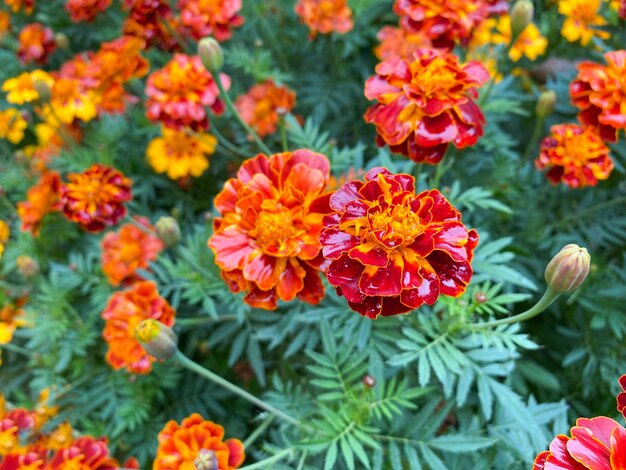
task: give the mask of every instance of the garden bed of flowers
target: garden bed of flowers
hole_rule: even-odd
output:
[[[626,0],[0,0],[0,470],[147,468],[181,470],[285,469],[626,470],[626,289]]]

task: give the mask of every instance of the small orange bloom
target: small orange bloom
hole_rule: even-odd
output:
[[[159,295],[156,284],[151,281],[139,281],[126,291],[114,293],[107,304],[101,316],[106,320],[103,336],[109,347],[106,357],[107,362],[116,370],[126,368],[130,373],[145,374],[149,373],[155,360],[143,348],[135,337],[135,330],[141,321],[147,319],[154,319],[169,327],[173,326],[175,319],[175,312],[168,302]]]
[[[609,149],[593,128],[583,128],[575,124],[560,124],[551,127],[551,135],[545,138],[541,143],[540,154],[535,163],[539,170],[548,169],[546,176],[553,184],[563,183],[573,188],[597,185],[598,180],[604,180],[608,178],[614,166],[613,162],[609,155]]]
[[[0,220],[0,260],[4,251],[6,241],[9,239],[10,235],[10,228],[8,224],[3,220]]]
[[[49,213],[60,210],[61,206],[60,198],[61,190],[61,180],[58,172],[45,172],[41,177],[37,184],[28,190],[26,201],[17,202],[17,212],[22,222],[22,231],[30,231],[35,237],[39,234],[44,217]]]
[[[130,201],[132,197],[131,188],[131,180],[115,169],[99,164],[94,164],[82,173],[72,173],[68,175],[69,182],[62,185],[61,196],[62,209],[65,216],[71,221],[77,223],[84,229],[91,232],[98,232],[109,226],[114,225],[127,213],[123,203]]]
[[[323,34],[329,34],[333,32],[340,34],[344,34],[352,30],[353,26],[352,12],[346,0],[298,0],[295,9],[295,13],[300,17],[302,22],[308,26],[311,38],[315,37],[318,33]]]
[[[36,69],[30,72],[24,72],[17,76],[4,81],[2,85],[2,91],[7,93],[7,102],[15,104],[20,104],[29,103],[39,99],[39,95],[35,87],[35,82],[41,82],[49,87],[53,87],[54,80],[46,71]]]
[[[31,14],[34,8],[35,4],[35,0],[4,0],[5,5],[9,6],[12,12],[16,13],[23,8],[26,14],[29,15]]]
[[[110,7],[112,0],[66,0],[65,10],[70,14],[70,18],[75,22],[88,21],[93,21],[96,16]]]
[[[569,42],[574,42],[579,41],[584,46],[588,45],[594,36],[603,39],[608,39],[611,35],[607,32],[595,27],[608,25],[606,21],[598,12],[602,4],[602,0],[559,0],[558,5],[558,12],[566,16],[561,31],[562,36]]]
[[[487,71],[479,62],[471,62],[461,65],[456,56],[443,50],[429,49],[419,49],[414,52],[414,59],[410,61],[394,57],[376,65],[376,75],[367,80],[365,86],[365,97],[379,102],[367,110],[364,117],[366,122],[375,124],[378,135],[377,145],[388,144],[392,151],[405,155],[417,162],[436,164],[442,159],[449,144],[453,143],[457,148],[473,145],[483,133],[484,116],[473,100],[478,96],[476,88],[490,79]]]
[[[32,61],[38,64],[46,64],[49,55],[56,49],[53,30],[38,23],[33,23],[25,26],[20,32],[18,38],[19,45],[18,52],[18,56],[21,62],[25,64]]]
[[[263,83],[255,85],[245,94],[238,97],[235,103],[235,106],[243,119],[247,123],[262,137],[276,132],[280,114],[281,116],[291,111],[295,104],[296,93],[284,86],[277,86],[270,78]]]
[[[604,56],[608,65],[603,65],[592,62],[583,62],[578,65],[578,75],[570,85],[570,94],[572,102],[579,110],[578,118],[584,125],[596,128],[604,140],[617,143],[619,130],[626,128],[626,50],[607,52]]]
[[[137,269],[147,269],[150,262],[156,260],[157,256],[164,248],[163,242],[157,237],[149,233],[153,228],[145,217],[136,217],[137,222],[147,228],[144,230],[131,223],[123,225],[118,232],[109,232],[102,238],[102,269],[112,286],[116,286],[123,282],[127,283],[142,279],[136,272]]]
[[[0,11],[0,39],[8,32],[10,31],[11,27],[11,14],[5,11]]]
[[[205,69],[197,56],[192,57],[182,54],[175,54],[172,60],[162,69],[152,72],[148,78],[146,86],[146,93],[147,97],[146,106],[148,118],[153,121],[159,121],[169,127],[180,129],[188,126],[195,131],[208,129],[209,125],[205,107],[209,106],[216,115],[222,114],[224,110],[224,103],[218,98],[219,91],[210,72]],[[224,74],[220,74],[221,82],[227,90],[230,85],[230,78]]]
[[[194,39],[198,40],[206,36],[211,36],[220,41],[224,41],[230,38],[232,35],[231,29],[242,25],[244,21],[243,17],[239,15],[242,5],[242,0],[179,0],[177,6],[180,12],[180,17],[181,29],[183,33],[191,35]]]
[[[195,413],[181,421],[180,425],[174,420],[168,422],[158,436],[158,443],[157,455],[153,465],[154,470],[183,470],[199,468],[198,459],[211,459],[217,462],[216,470],[233,470],[239,468],[245,459],[245,455],[243,445],[240,440],[232,438],[224,441],[224,427],[203,419],[201,415]]]
[[[403,28],[398,28],[390,26],[385,26],[378,32],[377,37],[381,44],[374,49],[375,56],[381,60],[386,60],[396,56],[406,60],[412,60],[413,54],[417,49],[422,48],[432,47],[430,39],[427,35],[422,32],[412,33],[407,31]]]
[[[318,273],[321,261],[319,255],[321,246],[318,239],[323,216],[328,210],[328,199],[331,193],[325,193],[329,177],[329,161],[322,155],[306,150],[297,150],[268,156],[261,154],[243,163],[235,179],[230,179],[215,199],[215,206],[222,216],[214,220],[214,233],[207,243],[216,255],[215,260],[230,288],[234,292],[245,291],[245,303],[258,308],[276,309],[278,300],[290,301],[296,298],[316,305],[324,296],[324,288]]]
[[[433,305],[441,294],[456,297],[464,293],[473,273],[470,263],[479,238],[475,230],[468,230],[461,221],[461,214],[435,189],[415,195],[414,177],[406,174],[395,175],[379,167],[370,170],[365,176],[365,182],[353,181],[346,183],[330,197],[331,213],[323,219],[324,227],[319,238],[323,248],[323,255],[330,263],[326,271],[328,280],[348,301],[349,306],[363,316],[374,319],[380,315],[389,316],[407,312],[426,304]]]

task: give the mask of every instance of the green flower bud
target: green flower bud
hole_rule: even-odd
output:
[[[56,33],[54,36],[54,40],[57,47],[61,49],[69,49],[69,45],[70,45],[68,36],[66,34],[62,33]]]
[[[51,97],[51,93],[50,86],[45,81],[39,80],[34,80],[33,86],[36,91],[38,95],[38,100],[41,102],[49,102]]]
[[[545,279],[548,285],[554,292],[559,294],[572,291],[580,286],[587,276],[590,268],[590,256],[586,249],[574,244],[569,244],[562,248],[547,265],[545,272]]]
[[[172,217],[167,216],[159,218],[155,225],[155,230],[158,236],[167,246],[171,246],[176,244],[180,240],[181,236],[180,228],[178,222]]]
[[[36,276],[39,272],[39,266],[36,260],[29,256],[25,255],[17,256],[16,265],[19,272],[24,278],[30,278]]]
[[[553,112],[557,99],[556,93],[552,90],[546,90],[541,93],[538,99],[535,110],[536,116],[543,119],[548,116]]]
[[[155,358],[165,360],[171,358],[177,352],[177,337],[171,328],[153,319],[142,320],[136,328],[134,333],[135,337],[140,343],[147,353]]]
[[[224,62],[224,58],[222,49],[218,41],[211,37],[205,37],[200,40],[198,44],[198,54],[205,68],[213,74],[217,73],[222,69]]]
[[[510,11],[510,21],[512,38],[517,38],[532,21],[534,13],[534,7],[532,1],[528,0],[517,0],[513,5]]]

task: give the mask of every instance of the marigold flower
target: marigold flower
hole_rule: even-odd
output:
[[[583,62],[578,65],[578,75],[570,85],[570,94],[572,102],[579,110],[578,117],[582,124],[597,128],[602,138],[610,142],[617,142],[619,129],[626,129],[626,80],[626,50],[607,52],[604,56],[607,62],[607,66],[591,62]]]
[[[210,166],[207,156],[214,153],[218,140],[210,134],[196,134],[192,131],[179,130],[162,127],[162,137],[158,137],[152,140],[147,147],[146,154],[149,163],[157,173],[166,173],[169,178],[175,180],[191,176],[198,177]]]
[[[127,291],[113,293],[102,314],[106,322],[102,335],[109,346],[106,356],[106,361],[116,370],[126,368],[129,372],[139,374],[146,374],[150,372],[154,358],[148,355],[134,335],[136,327],[145,319],[154,319],[169,327],[173,326],[175,319],[175,312],[168,302],[159,295],[156,284],[151,281],[140,281],[133,284]]]
[[[456,43],[466,44],[470,37],[473,29],[490,14],[490,5],[484,0],[395,0],[394,11],[400,18],[400,25],[408,31],[424,33],[432,42],[434,47],[452,50]]]
[[[377,38],[381,43],[374,49],[374,53],[379,60],[386,60],[396,56],[406,60],[411,61],[414,53],[417,49],[422,48],[432,47],[431,41],[427,35],[422,32],[411,33],[402,28],[398,28],[390,26],[384,26],[377,34]]]
[[[243,119],[247,123],[262,137],[276,132],[280,114],[281,116],[291,111],[295,104],[296,94],[287,87],[275,85],[271,78],[262,83],[255,85],[245,94],[238,97],[235,103],[235,106]]]
[[[195,468],[194,461],[205,451],[212,451],[218,463],[218,470],[233,470],[239,468],[245,459],[244,447],[240,440],[233,438],[224,441],[224,428],[218,424],[203,419],[201,415],[195,413],[182,420],[180,425],[174,420],[168,422],[158,436],[158,444],[157,455],[153,465],[154,470],[183,470]]]
[[[490,79],[487,71],[479,62],[470,62],[460,65],[457,57],[442,50],[428,49],[418,49],[414,54],[414,61],[409,61],[395,57],[378,64],[376,68],[376,75],[367,80],[365,86],[365,97],[379,101],[365,112],[365,121],[375,125],[378,134],[377,145],[388,144],[392,151],[405,155],[417,162],[436,164],[441,160],[449,144],[453,143],[457,148],[473,145],[483,133],[484,116],[473,100],[478,96],[476,88]]]
[[[626,468],[626,429],[610,418],[601,416],[592,418],[579,418],[576,422],[576,426],[572,427],[570,432],[571,436],[561,434],[556,436],[550,444],[548,451],[541,452],[534,461],[533,470],[582,470],[617,469]]]
[[[10,103],[19,105],[35,101],[39,99],[39,94],[35,87],[35,82],[40,82],[52,87],[54,83],[54,79],[49,74],[42,70],[37,69],[30,72],[22,72],[19,76],[5,80],[2,85],[2,91],[7,93],[6,99]]]
[[[164,50],[173,50],[176,46],[176,41],[173,37],[170,31],[175,29],[173,14],[167,0],[124,0],[124,6],[128,11],[128,15],[123,24],[123,30],[124,34],[137,37],[146,41],[148,47],[155,46]]]
[[[119,468],[119,464],[109,454],[108,441],[105,437],[97,439],[90,436],[83,436],[72,442],[69,447],[58,450],[49,463],[49,468],[60,470],[70,468],[74,468],[88,470],[107,470]]]
[[[608,23],[598,12],[602,4],[602,0],[559,0],[558,5],[558,12],[566,16],[561,31],[562,36],[569,42],[573,42],[580,41],[581,45],[586,46],[595,37],[602,39],[608,39],[611,35],[606,31],[594,28],[600,26],[604,26]]]
[[[88,21],[88,22],[93,21],[96,16],[110,7],[112,0],[67,0],[65,6],[66,11],[70,14],[71,20],[75,22]]]
[[[524,56],[533,61],[535,60],[544,53],[548,45],[548,41],[541,33],[534,23],[530,23],[520,34],[513,45],[511,47],[508,54],[510,59],[514,62],[519,61]],[[505,18],[509,17],[503,17],[502,22],[508,22]]]
[[[626,374],[621,376],[618,380],[620,387],[622,388],[622,392],[619,393],[616,398],[617,402],[617,409],[626,419]]]
[[[33,236],[38,236],[42,225],[43,219],[49,213],[60,210],[61,179],[57,172],[45,172],[36,184],[28,190],[26,201],[17,202],[17,211],[22,223],[21,230],[31,232]]]
[[[216,255],[215,260],[231,290],[235,292],[245,291],[245,303],[258,308],[276,309],[278,299],[289,301],[297,298],[315,305],[323,298],[324,288],[317,271],[323,260],[318,256],[321,248],[318,238],[324,214],[329,211],[328,204],[329,193],[324,193],[329,177],[329,162],[323,155],[306,150],[297,150],[268,156],[261,154],[243,163],[235,179],[230,179],[215,199],[215,206],[222,216],[214,220],[214,233],[207,243]]]
[[[4,246],[7,240],[9,239],[10,235],[10,228],[8,224],[3,220],[0,220],[0,258],[1,258],[4,251]]]
[[[153,230],[148,219],[141,217],[135,217],[137,223],[143,225],[146,229],[142,229],[131,223],[123,225],[118,232],[109,232],[103,238],[101,243],[102,249],[102,269],[112,286],[116,286],[123,282],[130,282],[142,279],[136,272],[137,269],[147,269],[150,263],[156,259],[158,255],[164,248],[163,242],[157,237],[147,232]]]
[[[188,32],[194,39],[198,40],[206,36],[212,36],[219,41],[224,41],[230,38],[232,35],[231,29],[242,25],[244,21],[243,17],[238,14],[242,7],[242,0],[179,0],[177,7],[180,12],[180,21],[184,32]]]
[[[5,5],[9,6],[12,12],[16,13],[23,8],[25,13],[30,16],[34,8],[35,4],[35,0],[4,0]]]
[[[69,182],[62,186],[61,201],[63,213],[71,221],[77,223],[84,229],[91,232],[98,232],[109,226],[114,225],[127,213],[123,203],[130,201],[132,197],[131,188],[131,180],[115,169],[99,164],[94,164],[82,173],[72,173],[67,176]]]
[[[224,103],[218,98],[219,91],[211,73],[206,70],[197,56],[192,57],[182,54],[175,54],[173,58],[165,67],[150,74],[147,81],[146,88],[147,101],[146,106],[148,118],[153,121],[160,121],[167,126],[180,130],[185,127],[189,127],[195,131],[208,129],[209,125],[205,109],[208,105],[217,116],[224,111]],[[230,78],[224,74],[220,74],[221,82],[227,90],[230,86]]]
[[[311,38],[315,37],[318,33],[323,34],[329,34],[335,32],[339,34],[344,34],[352,30],[353,26],[352,11],[349,6],[347,0],[298,0],[295,6],[295,12],[309,29]]]
[[[0,40],[5,34],[5,33],[9,32],[11,28],[11,14],[5,11],[0,11]]]
[[[25,26],[20,32],[18,38],[19,45],[18,50],[18,56],[21,62],[25,64],[32,61],[38,64],[46,64],[49,55],[56,49],[53,30],[38,23],[33,23]]]
[[[27,299],[18,299],[14,301],[7,299],[3,299],[3,303],[0,309],[0,344],[6,344],[11,342],[14,333],[17,328],[27,325],[22,307],[25,303]]]
[[[404,174],[395,175],[380,167],[371,169],[365,176],[365,182],[352,181],[345,184],[330,197],[330,206],[333,212],[323,219],[324,227],[320,235],[324,258],[331,260],[326,272],[328,280],[347,300],[350,307],[362,315],[375,320],[379,315],[388,316],[408,312],[424,304],[433,305],[441,294],[456,297],[463,294],[472,275],[471,260],[479,238],[475,230],[467,230],[461,221],[461,214],[435,189],[415,195],[414,177]]]
[[[97,116],[96,102],[94,93],[90,90],[86,90],[78,79],[62,78],[58,78],[54,83],[51,89],[51,97],[50,104],[45,106],[42,110],[42,114],[47,121],[57,121],[69,125],[76,119],[78,119],[84,122],[89,122]]]
[[[29,126],[19,110],[14,108],[9,108],[4,110],[0,111],[0,139],[5,139],[14,144],[21,142],[24,136],[24,131]]]
[[[608,178],[614,166],[613,160],[609,157],[609,149],[597,133],[591,128],[583,128],[575,124],[560,124],[551,127],[551,135],[545,138],[541,144],[539,157],[535,161],[535,165],[539,170],[548,169],[546,176],[553,184],[563,183],[572,188],[577,188],[597,185],[598,180],[604,180]]]

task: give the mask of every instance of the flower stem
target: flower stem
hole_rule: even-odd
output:
[[[531,138],[527,146],[522,159],[523,161],[529,159],[531,154],[534,149],[535,145],[540,136],[540,134],[543,129],[544,117],[537,117]]]
[[[244,449],[249,447],[269,426],[273,422],[275,415],[269,415],[269,417],[263,421],[259,427],[253,431],[243,443]]]
[[[181,365],[194,372],[219,385],[259,407],[267,411],[289,423],[296,426],[300,426],[300,421],[288,415],[246,391],[240,388],[188,358],[181,352],[177,350],[174,357]]]
[[[245,470],[264,469],[268,468],[267,465],[281,460],[286,457],[290,456],[293,452],[293,448],[288,448],[274,455],[263,460],[250,465],[245,466],[240,468],[240,470]]]
[[[2,348],[30,357],[34,357],[35,355],[34,353],[20,346],[10,343],[6,343],[4,344],[0,344],[0,351]]]
[[[281,142],[282,148],[284,152],[289,152],[288,145],[287,135],[285,121],[283,116],[279,116],[279,123]]]
[[[525,312],[515,315],[511,317],[482,323],[478,323],[471,325],[474,328],[489,328],[501,325],[522,322],[534,317],[542,312],[560,296],[560,294],[555,292],[549,287],[548,287],[539,301],[535,305]]]
[[[231,314],[227,315],[223,315],[216,318],[208,316],[197,317],[189,318],[176,318],[176,326],[185,327],[190,327],[204,324],[217,322],[234,320],[238,318],[236,314]]]
[[[288,65],[289,63],[284,55],[283,50],[272,28],[259,8],[255,0],[248,0],[252,11],[261,26],[261,28],[265,37],[284,71],[289,69]]]

